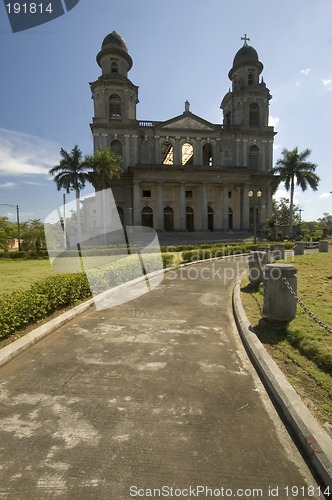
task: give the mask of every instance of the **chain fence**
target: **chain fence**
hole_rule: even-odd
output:
[[[282,277],[282,281],[283,281],[290,292],[295,298],[297,302],[312,319],[328,332],[332,334],[332,328],[327,325],[318,318],[303,302],[298,296],[290,284],[286,277]]]

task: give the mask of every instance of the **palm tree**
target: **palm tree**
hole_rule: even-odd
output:
[[[49,174],[53,176],[59,191],[63,188],[65,189],[67,193],[74,190],[76,195],[76,199],[79,199],[81,189],[83,189],[88,178],[87,173],[87,167],[82,158],[82,152],[76,144],[70,153],[61,148],[60,152],[61,158],[60,163],[49,170]]]
[[[94,187],[97,192],[101,193],[101,197],[96,195],[97,212],[101,214],[102,218],[103,229],[106,245],[107,221],[109,221],[110,227],[113,210],[113,203],[111,194],[109,190],[111,187],[113,179],[118,179],[123,171],[120,166],[121,158],[110,148],[103,149],[105,148],[100,147],[91,155],[86,155],[84,162],[91,169],[88,173],[88,179]]]
[[[294,198],[295,183],[301,187],[302,191],[306,191],[309,185],[315,192],[318,188],[319,178],[315,173],[317,165],[307,160],[311,153],[311,150],[307,149],[299,153],[297,146],[292,150],[283,149],[281,153],[282,157],[277,161],[276,165],[271,172],[274,176],[272,180],[272,184],[273,192],[275,192],[281,183],[284,183],[286,190],[290,192],[289,225],[290,237],[292,240],[293,226]]]
[[[110,188],[113,179],[118,179],[123,171],[120,166],[121,158],[110,148],[99,148],[91,155],[86,155],[84,159],[84,164],[92,169],[87,173],[87,179],[94,187],[96,191]]]
[[[80,196],[80,192],[85,186],[85,184],[89,179],[86,165],[82,158],[82,152],[76,144],[70,153],[61,148],[60,152],[61,158],[60,163],[49,170],[49,174],[53,176],[59,192],[63,188],[67,191],[65,192],[75,191],[76,199],[77,224],[78,238],[78,248],[80,251],[81,233],[80,204],[79,200]]]

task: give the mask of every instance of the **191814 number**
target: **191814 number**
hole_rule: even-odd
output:
[[[33,3],[27,2],[23,4],[21,4],[17,2],[13,3],[10,3],[6,4],[6,9],[7,7],[8,14],[41,14],[45,12],[51,14],[53,11],[52,7],[52,3],[50,3],[46,6],[45,7],[42,3],[36,4],[38,3]]]

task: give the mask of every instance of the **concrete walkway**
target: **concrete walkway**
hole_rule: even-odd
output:
[[[131,498],[179,498],[184,499],[229,497],[292,499],[292,487],[299,487],[297,498],[321,499],[315,482],[276,414],[243,349],[231,314],[231,293],[236,275],[246,264],[239,258],[197,264],[166,273],[164,281],[157,289],[135,301],[101,312],[90,309],[41,341],[0,369],[0,498],[17,500],[60,499],[127,500]]]

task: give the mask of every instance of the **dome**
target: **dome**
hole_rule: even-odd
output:
[[[132,59],[128,53],[127,45],[122,37],[114,31],[107,35],[103,40],[100,52],[97,55],[97,63],[101,68],[102,63],[102,59],[109,56],[114,56],[119,57],[126,60],[128,65],[127,72],[131,69],[133,63]]]
[[[253,47],[246,44],[237,52],[237,53],[234,58],[233,64],[233,68],[240,66],[251,64],[255,64],[259,63],[258,55],[256,51]]]
[[[255,49],[251,46],[249,46],[246,42],[238,51],[235,56],[233,62],[233,66],[228,75],[231,80],[232,80],[234,73],[239,69],[244,67],[248,67],[252,66],[258,69],[260,75],[263,69],[263,64],[259,60],[258,55]]]
[[[113,32],[107,35],[104,39],[101,48],[104,49],[111,48],[115,48],[128,52],[126,44],[123,38],[118,34],[114,31]]]

